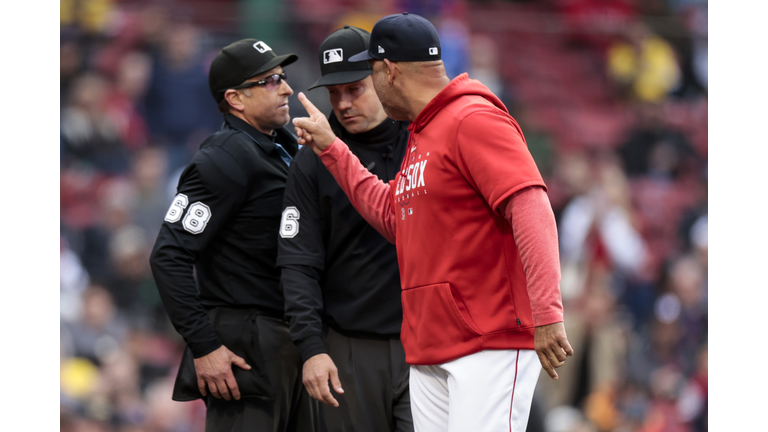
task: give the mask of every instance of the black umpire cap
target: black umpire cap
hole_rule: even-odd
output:
[[[319,47],[318,53],[322,77],[310,86],[309,90],[322,86],[345,84],[359,81],[372,74],[372,69],[369,63],[365,62],[349,63],[350,56],[368,48],[371,33],[359,28],[346,25],[341,29],[337,30],[326,38]]]
[[[360,62],[372,59],[396,61],[418,61],[441,60],[442,49],[437,31],[431,22],[420,16],[405,12],[401,14],[389,15],[377,21],[372,30],[367,50],[350,57],[349,62]]]
[[[265,43],[256,39],[244,39],[226,46],[216,55],[211,64],[208,77],[210,91],[218,104],[224,99],[225,90],[241,84],[248,79],[278,66],[286,66],[296,61],[299,57],[294,53],[279,56]]]

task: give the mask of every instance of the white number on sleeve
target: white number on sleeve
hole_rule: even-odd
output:
[[[291,207],[286,207],[282,214],[281,224],[280,229],[280,234],[282,238],[293,238],[298,234],[299,230],[299,225],[300,213],[298,209],[293,206],[289,206]]]
[[[178,194],[173,200],[171,205],[167,212],[164,220],[170,223],[174,223],[180,220],[184,210],[188,204],[188,197],[183,194]]]
[[[198,234],[202,233],[211,217],[211,211],[209,207],[201,202],[194,202],[189,208],[185,217],[184,216],[183,225],[184,229],[193,234]]]

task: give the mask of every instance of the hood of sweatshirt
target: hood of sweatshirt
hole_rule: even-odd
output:
[[[463,73],[451,81],[447,86],[430,101],[411,124],[408,130],[419,132],[428,125],[438,112],[455,99],[461,96],[468,95],[477,95],[484,98],[508,114],[507,108],[500,99],[495,95],[484,85],[480,81],[469,78],[467,73]]]

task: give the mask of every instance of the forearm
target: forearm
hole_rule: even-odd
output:
[[[563,321],[563,309],[560,292],[560,270],[556,222],[546,192],[541,187],[530,187],[520,191],[509,198],[505,208],[505,216],[512,226],[514,235],[526,276],[529,296],[531,304],[534,326],[540,326]]]
[[[395,243],[396,232],[395,219],[390,200],[390,185],[381,181],[378,177],[365,169],[342,141],[338,138],[320,154],[320,158],[344,191],[352,204],[365,220],[386,238],[390,243]]]
[[[282,267],[281,274],[281,284],[283,288],[285,300],[285,311],[290,321],[290,330],[291,338],[298,349],[303,362],[315,355],[326,352],[322,339],[322,329],[323,325],[321,316],[323,305],[322,292],[319,284],[320,276],[318,270],[310,266],[291,265]]]
[[[166,311],[174,327],[190,348],[195,359],[211,353],[222,345],[211,324],[205,310],[202,306],[193,276],[191,262],[186,262],[170,250],[170,245],[153,250],[150,261],[152,271],[162,301]]]

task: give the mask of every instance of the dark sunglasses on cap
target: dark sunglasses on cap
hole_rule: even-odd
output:
[[[286,73],[285,72],[277,74],[274,74],[263,79],[258,81],[249,82],[223,90],[223,92],[230,89],[234,90],[250,88],[258,86],[264,86],[268,90],[273,90],[279,87],[282,82],[286,80]]]

